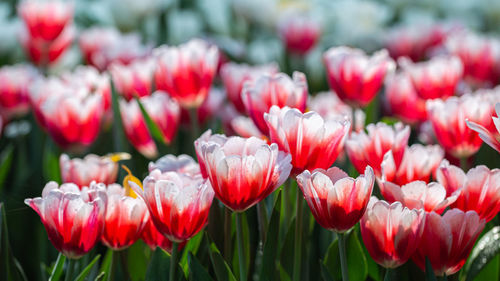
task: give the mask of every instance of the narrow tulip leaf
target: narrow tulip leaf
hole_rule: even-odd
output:
[[[20,280],[27,280],[23,270],[18,262],[12,254],[9,241],[8,234],[8,230],[4,204],[0,202],[0,280],[11,280],[15,281]]]
[[[188,275],[189,271],[188,253],[193,253],[191,254],[196,255],[203,239],[203,231],[200,231],[200,232],[190,239],[184,248],[181,259],[180,260],[180,264],[183,270],[185,275]]]
[[[75,281],[84,281],[85,279],[89,274],[96,263],[97,263],[101,256],[99,255],[97,255],[81,272],[75,279]]]
[[[324,281],[335,281],[335,279],[331,275],[325,265],[324,262],[320,261],[321,275]]]
[[[499,269],[500,263],[500,255],[496,255],[481,271],[474,279],[474,281],[483,281],[500,280],[500,267]]]
[[[259,280],[277,280],[276,272],[276,265],[278,252],[279,238],[280,219],[281,197],[281,193],[278,193],[278,197],[275,203],[271,217],[268,229],[266,236],[266,240],[264,246],[262,259],[261,268],[259,276]]]
[[[129,276],[132,281],[139,281],[143,280],[147,272],[148,262],[150,255],[146,255],[150,253],[149,247],[146,251],[146,246],[143,241],[139,240],[127,249],[127,253],[126,257]]]
[[[214,242],[213,243],[207,234],[206,237],[208,239],[209,243],[209,255],[212,263],[213,269],[217,278],[215,278],[219,281],[235,281],[237,280],[234,275],[229,266],[223,258],[220,253],[220,252]]]
[[[204,280],[209,281],[213,281],[212,277],[210,276],[206,270],[200,263],[196,257],[190,252],[188,254],[189,274],[189,278],[191,281]]]
[[[437,281],[437,279],[434,273],[434,271],[430,262],[428,258],[426,256],[425,261],[425,271],[426,281]]]
[[[346,251],[349,279],[350,281],[364,281],[368,276],[368,264],[361,245],[358,238],[357,231],[353,229],[346,239]],[[341,276],[340,261],[338,243],[338,239],[336,239],[331,244],[327,252],[323,263],[333,278],[340,280]]]
[[[96,277],[96,280],[107,280],[110,273],[111,266],[113,258],[113,251],[112,249],[108,249],[101,264],[100,271],[99,269],[100,274]]]
[[[51,139],[47,138],[45,144],[44,152],[43,157],[43,173],[46,181],[55,181],[61,184],[61,179],[59,163],[59,153],[58,149],[54,143]]]
[[[147,126],[149,131],[157,143],[157,147],[159,143],[165,144],[165,138],[162,132],[159,128],[158,126],[149,115],[139,98],[135,98],[139,106]]]
[[[290,281],[292,280],[290,276],[282,266],[283,265],[279,264],[279,269],[280,279],[278,280],[285,281]]]
[[[60,253],[59,254],[55,263],[52,270],[51,275],[49,278],[49,281],[57,281],[59,280],[61,276],[63,271],[63,267],[66,260],[66,257]]]
[[[485,268],[487,264],[495,258],[500,252],[500,226],[495,226],[485,234],[481,238],[477,243],[472,252],[466,265],[463,270],[465,276],[467,281],[475,280],[475,277]]]
[[[14,149],[13,145],[9,144],[6,148],[4,148],[0,155],[0,191],[1,191],[4,185],[5,180],[7,177],[11,168],[13,157],[13,153]]]
[[[289,226],[288,230],[285,237],[284,236],[284,241],[282,245],[281,244],[280,264],[283,270],[290,276],[293,272],[294,252],[295,222],[295,218],[294,218]]]
[[[150,281],[159,280],[168,280],[169,276],[170,257],[165,251],[158,247],[154,253],[149,263],[147,271],[145,280],[147,281],[152,280]]]

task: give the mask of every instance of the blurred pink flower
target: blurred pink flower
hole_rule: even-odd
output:
[[[89,186],[92,181],[108,185],[116,182],[118,169],[118,163],[114,161],[109,157],[103,156],[102,157],[94,154],[89,154],[82,158],[76,158],[70,159],[67,154],[62,154],[59,159],[59,163],[62,181],[65,183],[75,183],[79,188],[83,188],[85,186]]]

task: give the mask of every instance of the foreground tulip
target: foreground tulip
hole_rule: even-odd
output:
[[[252,137],[247,139],[239,137],[229,137],[224,143],[220,143],[209,141],[200,143],[200,147],[202,158],[198,160],[205,166],[208,177],[211,183],[217,198],[233,211],[242,212],[256,204],[277,189],[288,177],[292,168],[290,163],[291,159],[290,155],[284,153],[278,150],[278,144],[273,144],[269,145],[263,140]]]
[[[432,174],[434,175],[444,156],[444,152],[439,145],[432,145],[424,146],[420,144],[414,144],[411,146],[406,148],[403,158],[400,165],[396,165],[392,151],[388,151],[384,156],[381,166],[381,177],[385,180],[399,185],[403,185],[413,181],[423,181],[428,183]]]
[[[319,23],[310,16],[296,13],[285,13],[284,17],[278,22],[278,32],[287,50],[291,53],[301,55],[305,55],[313,48],[314,48],[319,39],[321,31],[321,27]]]
[[[79,258],[91,250],[101,237],[104,225],[104,216],[106,212],[106,207],[107,197],[102,185],[93,184],[88,188],[81,190],[75,184],[63,184],[60,186],[54,182],[47,183],[42,192],[42,197],[30,199],[26,199],[25,203],[38,213],[44,225],[50,240],[56,249],[68,258],[75,259]]]
[[[350,122],[346,120],[342,122],[334,120],[324,120],[320,115],[315,112],[308,112],[304,114],[297,109],[286,107],[280,108],[276,106],[272,106],[269,112],[264,114],[264,118],[268,126],[271,140],[272,142],[277,143],[279,148],[291,155],[293,168],[292,174],[296,175],[305,170],[313,170],[318,168],[327,169],[332,165],[343,148],[344,143],[350,128]]]
[[[466,119],[467,126],[478,133],[480,138],[486,143],[500,153],[500,118],[499,120],[500,114],[500,103],[495,104],[496,117],[492,116],[494,128],[488,129],[481,125],[477,123]]]
[[[207,43],[199,39],[194,39],[178,47],[160,47],[155,51],[159,61],[154,76],[157,89],[165,91],[170,95],[184,108],[198,108],[206,98],[210,89],[217,68],[218,58],[218,51],[216,46],[211,46]]]
[[[144,191],[136,183],[131,183],[134,192],[142,198],[148,207],[151,218],[154,224],[160,232],[172,241],[177,242],[187,241],[195,235],[207,224],[208,214],[213,199],[214,193],[208,181],[203,179],[200,175],[191,175],[173,172],[162,173],[158,170],[154,170],[143,181]]]
[[[471,169],[466,173],[461,169],[448,163],[445,159],[441,164],[437,172],[437,179],[446,189],[448,195],[458,191],[460,194],[452,207],[466,211],[473,210],[482,218],[489,222],[495,217],[500,210],[500,169],[489,169],[485,166],[481,165]]]
[[[137,100],[134,99],[128,102],[124,100],[120,100],[120,112],[125,132],[129,141],[140,153],[149,158],[153,158],[157,153],[157,149],[150,131],[149,130]],[[145,110],[158,127],[165,143],[170,143],[176,135],[180,116],[180,107],[174,100],[170,99],[166,93],[158,91],[149,96],[139,99]]]
[[[376,176],[381,176],[381,165],[385,154],[391,149],[396,168],[400,166],[404,156],[406,149],[410,133],[410,129],[409,126],[404,126],[400,123],[395,124],[393,127],[381,122],[375,124],[369,124],[367,127],[368,135],[364,131],[358,132],[360,133],[353,132],[346,142],[346,150],[349,158],[358,172],[362,173],[369,164],[374,170]]]
[[[463,71],[463,66],[459,58],[451,56],[439,56],[425,62],[413,63],[408,60],[401,60],[401,64],[405,72],[408,73],[416,92],[420,98],[425,99],[446,98],[454,95],[458,84],[462,77]]]
[[[243,86],[246,81],[253,81],[259,76],[264,73],[272,74],[278,72],[278,64],[271,64],[256,66],[252,66],[245,64],[238,64],[231,62],[224,64],[221,68],[220,73],[222,81],[224,85],[228,97],[231,102],[240,113],[245,113],[246,109],[242,100],[242,96],[241,94]]]
[[[351,178],[344,172],[338,168],[334,167],[327,170],[318,169],[311,172],[307,170],[297,176],[297,182],[317,222],[323,227],[329,230],[337,232],[345,232],[354,226],[361,218],[364,214],[370,198],[374,185],[375,177],[372,169],[368,165],[364,174],[355,179]]]
[[[365,107],[372,101],[380,89],[387,74],[392,72],[395,68],[395,63],[389,58],[386,50],[379,51],[372,56],[367,56],[361,49],[354,49],[347,47],[334,47],[324,53],[323,60],[327,70],[327,76],[330,86],[344,102],[359,107]]]
[[[38,75],[37,71],[32,66],[19,64],[20,65],[6,66],[0,68],[0,115],[7,120],[13,118],[22,116],[28,113],[30,105],[29,100],[29,85]]]
[[[283,73],[271,74],[264,74],[260,76],[253,81],[247,81],[244,85],[241,95],[247,111],[255,124],[264,135],[268,135],[268,128],[264,119],[264,113],[268,112],[270,108],[274,105],[281,107],[287,106],[293,108],[297,108],[300,112],[305,112],[308,95],[308,90],[306,78],[304,74],[300,72],[293,72],[293,80],[287,75]]]
[[[447,196],[447,191],[441,184],[433,182],[434,183],[427,184],[423,181],[413,181],[402,186],[386,181],[382,181],[379,185],[381,193],[388,202],[401,202],[406,207],[410,209],[422,209],[427,212],[431,212],[433,211],[440,214],[450,205],[455,202],[460,192],[458,191]]]
[[[118,164],[109,157],[101,157],[94,154],[88,154],[83,159],[77,158],[70,159],[67,154],[61,154],[59,161],[62,181],[66,183],[75,183],[79,188],[83,188],[85,186],[89,186],[92,181],[109,185],[116,182],[118,169]]]
[[[360,223],[363,241],[371,257],[380,265],[387,268],[394,268],[406,263],[413,254],[419,245],[424,226],[425,216],[425,211],[415,209],[411,210],[405,207],[399,202],[390,204],[385,201],[372,197],[369,202],[367,210]]]
[[[201,175],[202,173],[203,178],[207,178],[208,176],[204,152],[203,153],[202,146],[206,143],[216,143],[223,146],[228,139],[225,135],[217,134],[212,134],[212,131],[209,129],[198,138],[194,143],[196,154],[199,163],[200,171]]]
[[[139,239],[146,225],[149,216],[147,212],[147,208],[143,200],[135,197],[134,193],[132,198],[128,191],[118,184],[112,184],[107,186],[106,191],[108,200],[105,218],[105,224],[101,239],[106,246],[114,250],[121,250],[130,246]]]
[[[153,80],[153,75],[156,65],[152,57],[143,59],[136,60],[127,65],[125,65],[120,62],[113,63],[110,67],[110,72],[112,76],[114,85],[119,93],[128,101],[129,101],[135,97],[139,98],[151,95],[152,84]]]
[[[424,229],[420,243],[412,259],[422,270],[425,270],[425,259],[428,259],[436,276],[441,276],[445,274],[448,276],[455,273],[462,268],[475,242],[485,225],[485,220],[480,218],[476,212],[472,211],[463,212],[457,209],[453,209],[448,211],[442,216],[434,212],[427,213],[426,216]]]
[[[473,94],[466,94],[460,97],[452,97],[445,100],[437,99],[427,101],[427,112],[437,139],[444,149],[456,158],[466,158],[476,153],[479,149],[482,143],[481,139],[475,132],[468,128],[465,121],[466,119],[486,127],[490,127],[492,122],[491,117],[494,110],[492,105],[496,102],[500,101],[500,96],[495,93],[478,91]]]
[[[469,32],[460,32],[449,36],[446,42],[446,49],[452,54],[460,58],[464,66],[464,75],[466,79],[474,85],[481,87],[484,86],[493,86],[498,83],[500,76],[500,41],[494,38],[486,37]]]

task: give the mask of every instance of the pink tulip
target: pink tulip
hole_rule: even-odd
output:
[[[486,128],[482,125],[472,121],[466,119],[467,126],[472,130],[478,133],[480,138],[486,143],[500,153],[500,118],[499,120],[500,114],[500,102],[495,105],[496,116],[493,115],[492,117],[494,128]]]
[[[151,95],[153,78],[153,74],[156,68],[156,64],[153,58],[137,59],[126,66],[120,62],[113,63],[110,67],[110,72],[112,76],[114,85],[119,93],[128,101],[129,101],[135,97],[139,98]]]
[[[67,154],[61,154],[59,161],[62,181],[65,183],[74,183],[80,188],[87,186],[89,186],[92,181],[109,185],[116,182],[118,169],[118,163],[113,161],[108,157],[101,157],[94,154],[87,154],[83,159],[77,158],[70,159]]]
[[[278,32],[287,50],[291,53],[302,55],[307,54],[317,43],[321,34],[321,25],[311,17],[303,14],[289,13],[278,22]]]
[[[30,107],[29,98],[29,85],[35,80],[38,75],[36,69],[29,65],[19,64],[17,65],[0,67],[0,115],[7,120],[13,118],[22,116],[28,113]]]

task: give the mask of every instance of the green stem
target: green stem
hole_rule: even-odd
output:
[[[294,258],[293,281],[297,281],[301,280],[301,276],[302,246],[302,232],[303,234],[302,227],[302,211],[303,199],[301,196],[302,194],[300,190],[296,190],[296,224],[295,231]]]
[[[241,213],[236,213],[236,223],[237,239],[238,249],[239,265],[240,277],[240,281],[246,281],[247,274],[246,273],[246,266],[243,241],[242,219],[243,214]]]
[[[291,212],[290,191],[291,193],[291,178],[287,179],[282,189],[283,189],[283,197],[282,201],[283,207],[285,231],[287,230],[290,222]]]
[[[391,268],[387,268],[385,274],[384,281],[390,281],[392,280],[392,276],[393,270]]]
[[[194,142],[199,136],[199,130],[198,117],[198,113],[197,108],[190,108],[189,111],[191,126],[190,131],[191,129],[191,141]],[[194,153],[193,155],[194,155],[195,157],[196,153],[194,150],[194,145],[192,145]]]
[[[263,244],[266,238],[266,237],[268,222],[267,213],[265,204],[264,200],[257,204],[258,220],[261,239],[261,240]]]
[[[115,279],[115,272],[118,264],[117,263],[117,259],[116,252],[113,250],[111,254],[111,263],[108,274],[107,279],[107,281],[111,281]]]
[[[224,229],[224,257],[228,262],[231,261],[232,235],[232,229],[231,225],[232,223],[232,219],[231,215],[232,213],[230,209],[226,207],[225,208]]]
[[[345,234],[343,233],[339,233],[337,234],[338,238],[339,252],[340,256],[341,266],[342,279],[343,281],[347,281],[349,280],[348,273],[347,261],[346,257],[345,238]]]
[[[461,158],[460,159],[460,163],[461,169],[465,172],[469,171],[468,170],[468,159],[467,157],[463,157]]]
[[[178,260],[178,246],[179,246],[178,242],[172,242],[172,248],[170,264],[169,280],[172,281],[176,280],[176,272]]]
[[[70,258],[67,259],[68,262],[65,277],[65,281],[68,281],[73,279],[74,270],[75,266],[75,260]]]

